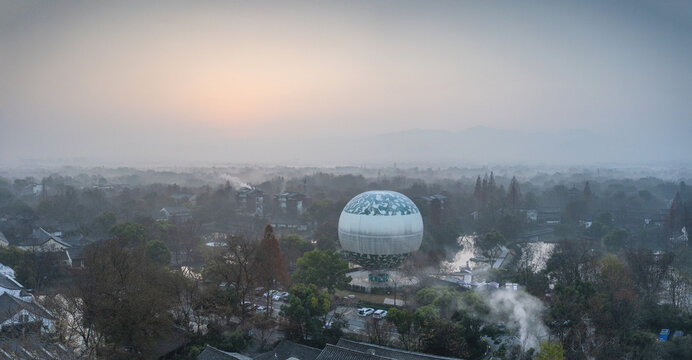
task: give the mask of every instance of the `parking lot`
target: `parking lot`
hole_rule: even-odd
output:
[[[328,313],[327,320],[332,319],[335,313],[339,313],[342,314],[342,318],[347,322],[344,332],[364,335],[366,332],[366,321],[372,321],[374,315],[362,316],[358,315],[358,307],[352,306],[340,305]],[[271,317],[279,318],[280,307],[286,303],[281,300],[272,300],[272,307],[273,309]],[[252,300],[255,305],[267,306],[266,298],[260,294],[255,296]],[[382,309],[386,310],[388,306],[384,305],[379,308],[374,308],[374,310]]]

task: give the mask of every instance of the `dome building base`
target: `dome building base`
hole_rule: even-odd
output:
[[[376,273],[372,272],[368,274],[368,280],[369,282],[384,283],[389,281],[389,274],[385,272],[384,273],[380,272]]]
[[[406,288],[418,286],[420,282],[418,278],[414,276],[409,276],[397,270],[360,270],[347,273],[352,279],[348,286],[350,290],[363,293],[385,294],[399,292]]]

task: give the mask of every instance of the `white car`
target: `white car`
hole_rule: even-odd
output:
[[[372,308],[362,308],[358,309],[358,315],[361,316],[365,317],[374,313],[375,310]]]
[[[273,296],[278,293],[280,292],[277,290],[270,290],[268,291],[263,294],[262,293],[262,297]]]
[[[386,310],[378,309],[373,314],[373,318],[378,319],[382,319],[386,317],[387,316],[387,312]]]
[[[262,305],[258,306],[257,307],[255,310],[256,313],[261,313],[266,312],[267,308],[264,306],[260,306]]]
[[[287,300],[288,294],[290,293],[286,292],[277,292],[273,295],[272,299],[275,301],[283,300]]]

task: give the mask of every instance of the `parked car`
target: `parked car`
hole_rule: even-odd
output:
[[[331,329],[333,325],[333,321],[328,321],[321,327],[324,329]]]
[[[364,317],[373,314],[375,310],[372,308],[361,308],[359,309],[358,310],[358,315]]]
[[[386,317],[387,316],[387,312],[386,310],[378,309],[373,314],[373,318],[378,319],[382,319]]]
[[[261,295],[263,296],[261,297],[273,296],[281,291],[277,290],[270,290]]]
[[[242,307],[247,308],[251,308],[253,305],[254,304],[250,301],[243,301],[241,304]]]
[[[684,332],[681,330],[676,330],[673,334],[672,336],[673,338],[674,339],[678,337],[684,336]]]
[[[273,295],[272,299],[275,301],[283,300],[287,300],[288,296],[288,292],[277,292]]]
[[[659,334],[658,336],[658,340],[663,341],[667,341],[670,333],[670,329],[662,329]]]
[[[267,308],[264,306],[260,306],[262,305],[258,306],[257,306],[255,310],[256,313],[261,313],[266,312]]]

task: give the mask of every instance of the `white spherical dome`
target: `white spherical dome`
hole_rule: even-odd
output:
[[[351,261],[370,268],[387,268],[397,266],[407,256],[412,252],[418,250],[421,244],[423,235],[423,223],[420,212],[414,203],[405,195],[392,191],[369,191],[360,194],[355,197],[346,205],[341,214],[338,226],[339,241],[345,254]]]

